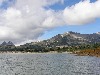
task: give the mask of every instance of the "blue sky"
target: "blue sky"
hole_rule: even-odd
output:
[[[58,34],[62,34],[69,31],[78,32],[84,34],[90,34],[98,32],[100,32],[100,19],[98,19],[92,23],[84,25],[76,26],[78,25],[74,26],[63,26],[55,28],[53,30],[45,32],[45,34],[40,38],[44,39],[48,39],[52,37],[53,36],[57,35]]]
[[[1,9],[7,9],[7,8],[15,3],[15,0],[4,0],[0,6]]]
[[[90,34],[98,32],[100,32],[100,18],[97,18],[96,20],[90,23],[82,25],[75,25],[69,26],[71,25],[67,26],[63,26],[55,28],[50,31],[46,31],[45,34],[40,38],[44,39],[48,39],[51,38],[51,37],[56,35],[59,34],[64,34],[62,33],[70,31],[77,32],[84,34]],[[64,4],[63,5],[59,4],[58,4],[51,6],[52,9],[59,10],[61,9],[62,10],[67,6],[71,6],[81,1],[79,0],[65,0]],[[97,0],[91,0],[91,2],[95,2]]]
[[[49,7],[56,10],[65,9],[65,7],[74,5],[79,2],[83,0],[64,0],[64,4],[61,4],[57,3],[54,5],[53,5]],[[91,2],[95,2],[97,0],[90,0]]]

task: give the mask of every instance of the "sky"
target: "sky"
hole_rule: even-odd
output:
[[[69,31],[77,32],[85,34],[89,34],[93,33],[100,32],[100,0],[0,0],[0,43],[2,43],[4,41],[11,41],[15,44],[18,45],[23,44],[28,42],[32,42],[35,41],[48,39],[58,34],[62,34]]]

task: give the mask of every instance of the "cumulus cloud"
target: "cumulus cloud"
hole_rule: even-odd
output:
[[[8,7],[6,8],[8,9],[0,9],[0,41],[9,41],[9,40],[14,42],[15,43],[19,43],[24,42],[28,40],[35,40],[39,37],[44,34],[44,32],[52,29],[53,28],[64,25],[80,25],[88,23],[100,17],[100,0],[97,1],[91,4],[89,0],[82,1],[70,7],[67,7],[63,10],[61,10],[57,11],[50,8],[49,9],[45,9],[45,7],[48,7],[55,4],[55,3],[59,3],[63,4],[64,2],[64,0],[16,0],[16,2],[14,2],[14,4]],[[2,0],[0,0],[0,4],[2,4]]]
[[[64,15],[64,19],[66,23],[66,24],[73,25],[80,25],[88,23],[95,20],[95,19],[100,17],[100,0],[97,1],[93,3],[90,3],[90,0],[86,0],[82,1],[70,7],[66,7],[63,14]]]
[[[2,4],[3,0],[0,0],[0,4]]]

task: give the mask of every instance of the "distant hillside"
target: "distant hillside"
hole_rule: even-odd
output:
[[[67,32],[63,34],[59,34],[47,40],[44,40],[40,42],[34,43],[35,42],[29,44],[36,44],[42,46],[50,47],[63,46],[70,46],[74,45],[72,46],[83,44],[87,44],[100,43],[100,33],[98,32],[99,33],[87,34],[82,34],[75,32],[70,31],[68,32]]]
[[[68,32],[67,32],[63,34],[59,34],[49,39],[38,42],[35,42],[27,43],[23,45],[18,46],[14,46],[14,45],[10,40],[7,44],[5,41],[0,45],[0,50],[3,51],[16,51],[31,52],[43,52],[54,51],[59,51],[57,52],[61,51],[59,50],[64,51],[62,50],[67,51],[79,50],[80,48],[80,50],[84,49],[88,49],[92,48],[93,49],[100,46],[100,32],[91,34],[82,34],[75,32],[70,31]]]
[[[0,51],[11,51],[15,49],[15,46],[11,41],[7,42],[4,41],[0,46]]]
[[[75,32],[70,31],[62,34],[59,34],[49,39],[38,42],[35,42],[27,43],[23,45],[20,46],[27,46],[32,45],[36,46],[37,45],[43,47],[50,47],[65,46],[73,46],[85,44],[91,44],[100,43],[100,32],[91,34],[82,34]],[[10,40],[7,44],[5,41],[0,45],[3,46],[14,46],[14,45]]]
[[[5,41],[0,45],[3,46],[15,46],[10,40],[7,44]]]

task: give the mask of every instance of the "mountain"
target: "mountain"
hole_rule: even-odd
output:
[[[68,32],[67,32],[63,34],[59,34],[47,40],[44,40],[40,42],[35,43],[33,42],[29,44],[32,45],[36,44],[40,46],[46,47],[50,47],[63,46],[72,46],[84,44],[91,44],[96,43],[100,43],[100,32],[91,34],[82,34],[75,32],[70,31]]]
[[[10,40],[7,44],[7,46],[15,46]]]
[[[15,46],[10,40],[7,44],[5,41],[0,45],[3,46]]]
[[[8,44],[4,41],[1,45],[2,46],[6,46]]]
[[[59,34],[49,39],[38,42],[34,42],[28,43],[25,44],[20,46],[21,47],[26,47],[24,48],[31,47],[50,47],[65,46],[75,46],[85,44],[91,44],[100,43],[100,32],[95,33],[91,34],[81,34],[76,32],[68,31],[70,32],[66,32],[62,34]],[[10,40],[7,44],[5,41],[0,45],[3,46],[14,46],[14,45]]]
[[[92,47],[94,48],[100,45],[100,32],[95,33],[91,34],[82,34],[75,32],[70,31],[62,34],[59,34],[49,39],[38,42],[35,42],[27,43],[23,45],[18,46],[14,46],[14,45],[10,40],[7,44],[5,41],[1,44],[0,49],[2,51],[21,51],[25,52],[23,51],[28,52],[28,51],[31,52],[45,52],[52,51],[56,50],[56,51],[58,50],[59,52],[60,49],[65,50],[61,48],[67,48],[65,49],[69,51],[73,49],[73,50],[77,48],[78,49],[83,49],[92,48]]]

